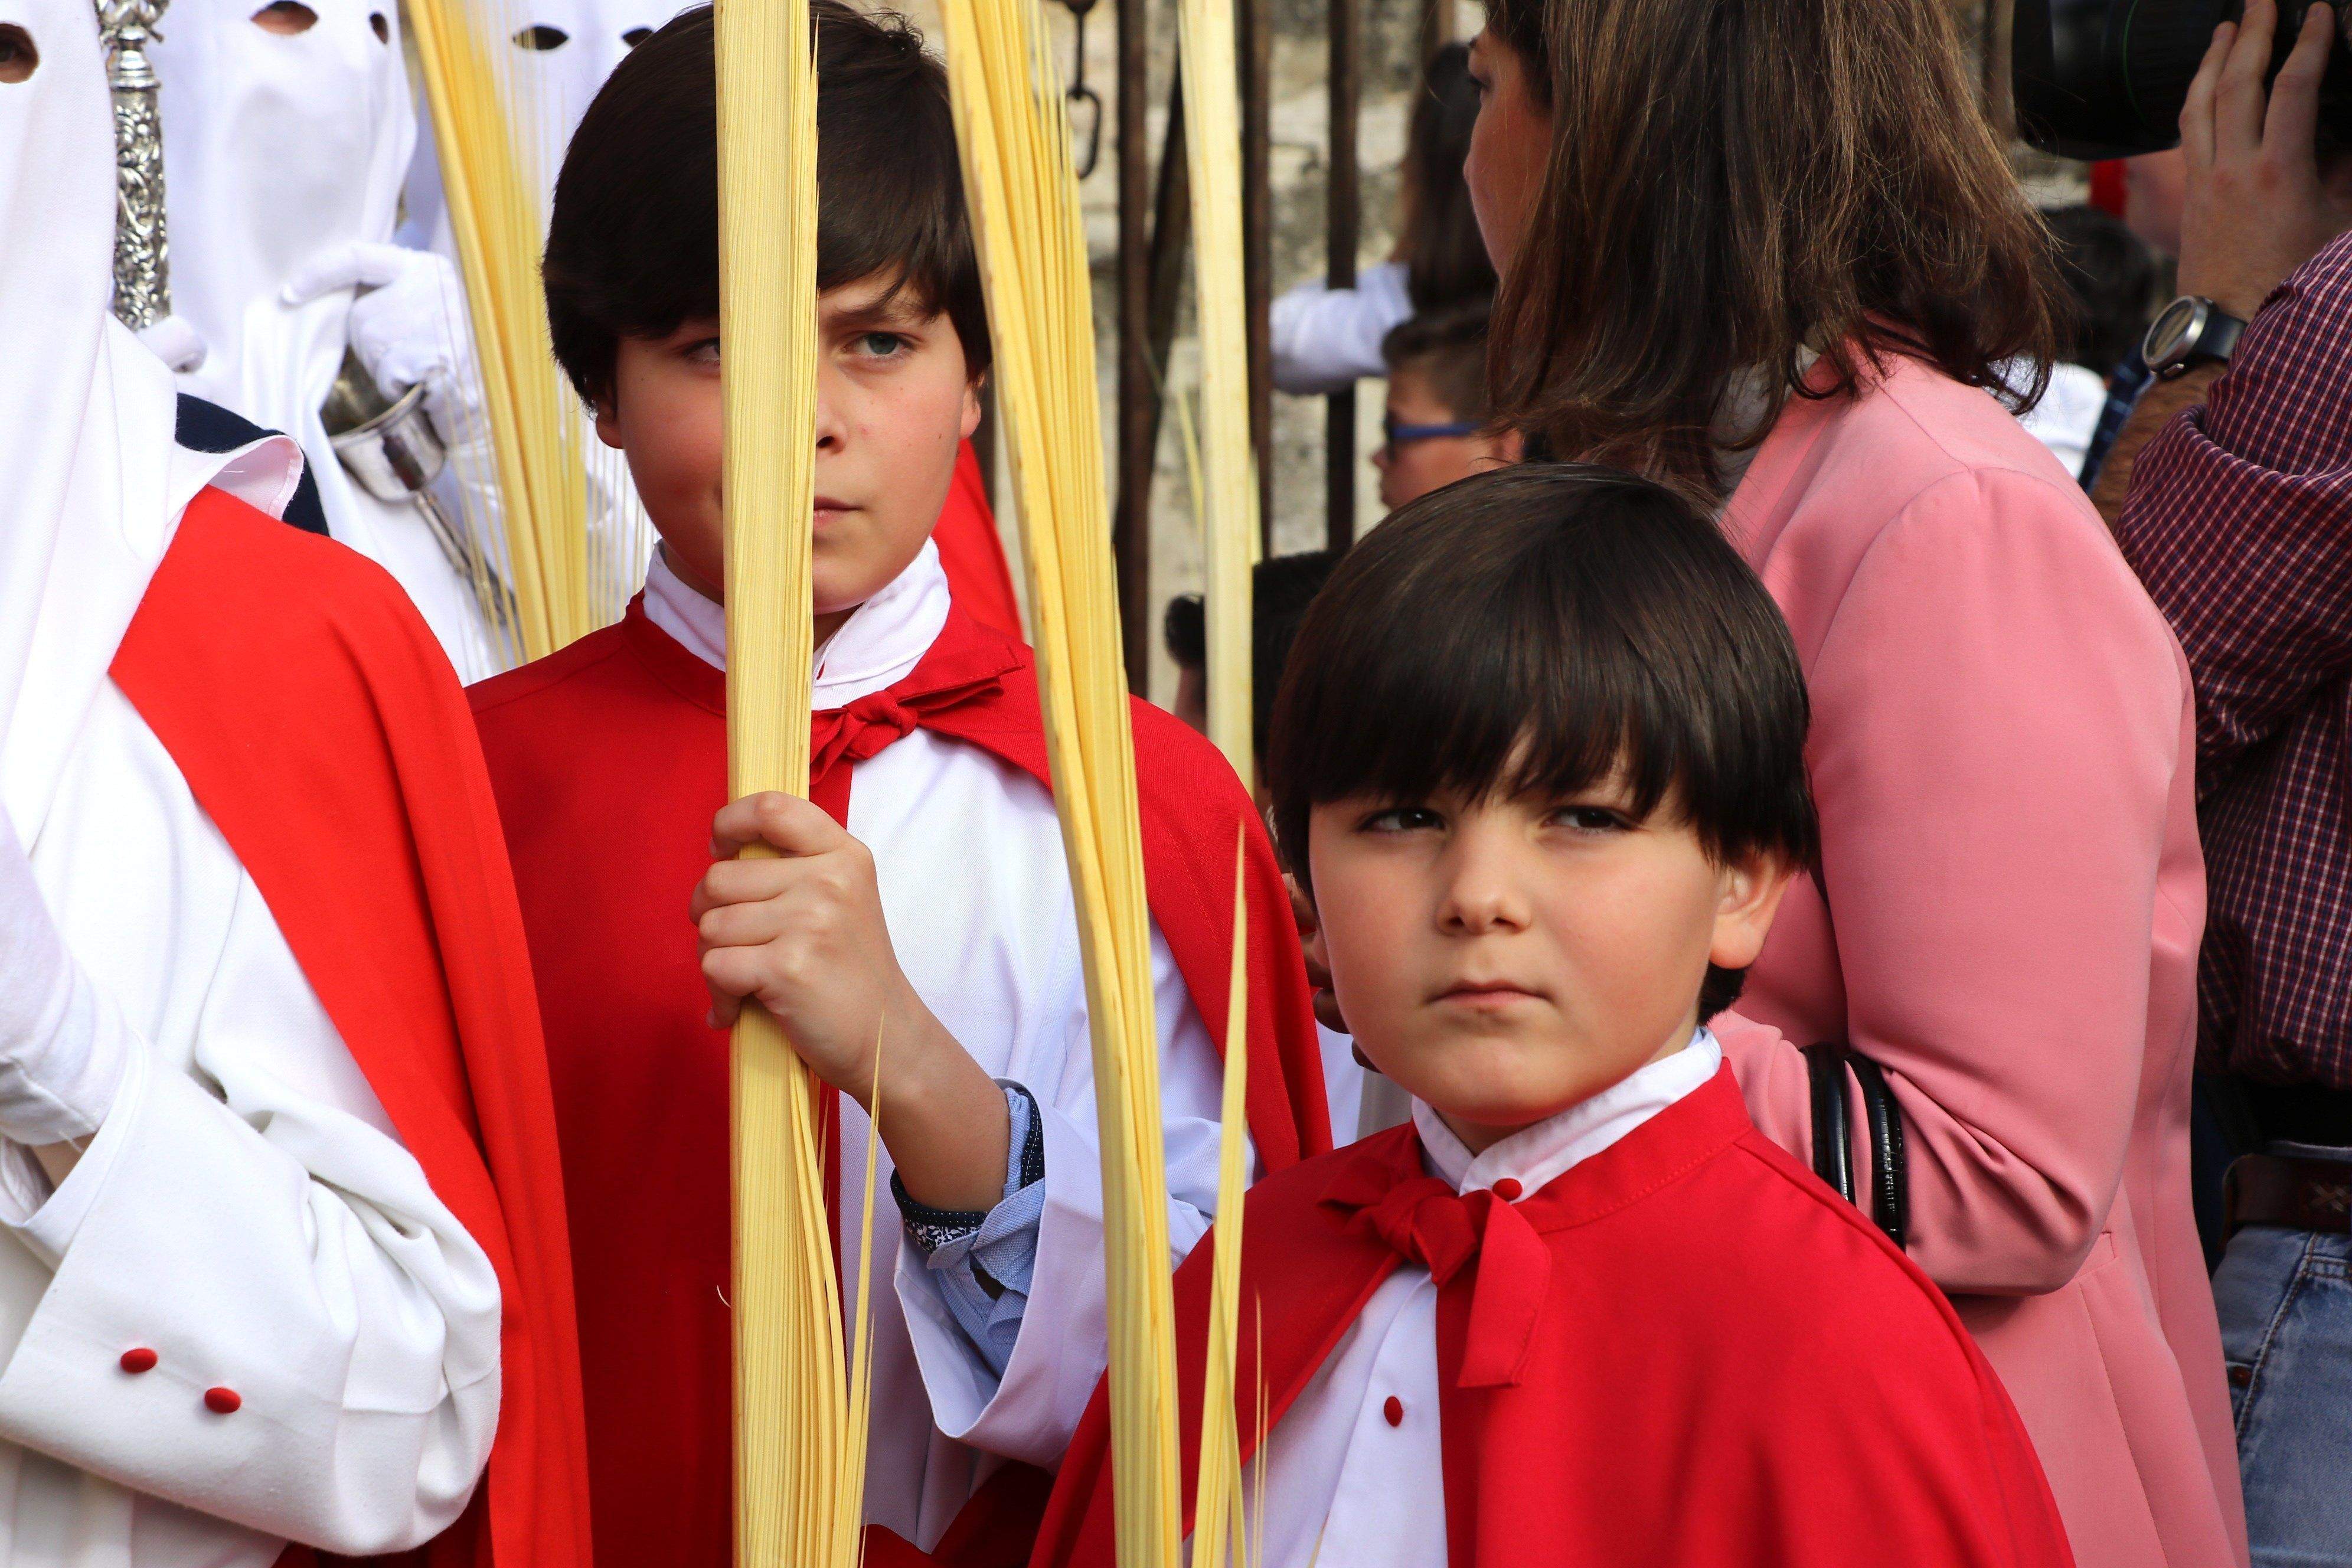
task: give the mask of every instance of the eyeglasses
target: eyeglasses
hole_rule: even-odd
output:
[[[1392,454],[1405,447],[1426,440],[1473,436],[1486,428],[1483,421],[1472,420],[1429,424],[1412,424],[1400,422],[1391,415],[1384,415],[1382,424],[1385,451]]]

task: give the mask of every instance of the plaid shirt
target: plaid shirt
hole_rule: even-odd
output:
[[[2201,1060],[2270,1082],[2352,1088],[2352,235],[2346,235],[2286,280],[2267,300],[2203,407],[2181,415],[2141,452],[2117,530],[2123,549],[2183,642],[2196,685],[2200,822],[2209,869],[2210,910],[2200,969]]]

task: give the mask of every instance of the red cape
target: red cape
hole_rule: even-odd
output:
[[[163,743],[261,892],[305,974],[434,1190],[494,1262],[503,1296],[502,1408],[488,1473],[468,1510],[424,1553],[434,1568],[574,1568],[590,1561],[583,1422],[555,1126],[524,939],[492,795],[459,688],[426,626],[389,576],[346,548],[288,527],[218,490],[205,489],[192,502],[116,656],[111,676]]]
[[[724,1300],[730,1259],[727,1037],[712,1029],[686,901],[708,867],[709,821],[726,800],[725,678],[657,629],[634,604],[624,620],[546,659],[480,684],[471,694],[507,829],[541,990],[572,1211],[600,1555],[606,1568],[653,1563],[719,1568],[731,1560],[731,1340]],[[1276,1171],[1329,1145],[1318,1044],[1288,899],[1252,803],[1213,748],[1166,714],[1138,702],[1134,713],[1149,890],[1154,915],[1212,1036],[1224,1047],[1235,835],[1247,827],[1250,909],[1250,1130],[1265,1168]],[[1045,742],[1029,650],[979,626],[960,605],[912,676],[851,710],[924,724],[1045,780]],[[942,1556],[963,1563],[1019,1560],[1043,1490],[1017,1466],[980,1493],[1003,1512],[955,1536],[997,1556]]]
[[[1024,640],[1024,629],[1007,560],[987,494],[987,489],[971,442],[961,443],[950,490],[932,534],[955,599],[983,626],[1017,641]]]
[[[2007,1394],[1937,1289],[1871,1226],[1753,1128],[1728,1071],[1517,1205],[1516,1239],[1488,1228],[1485,1251],[1441,1288],[1436,1316],[1449,1568],[1741,1564],[1821,1568],[2071,1568],[2063,1525]],[[1409,1123],[1269,1178],[1251,1192],[1245,1210],[1237,1408],[1245,1455],[1256,1449],[1260,1380],[1275,1424],[1291,1408],[1400,1256],[1352,1217],[1380,1195],[1424,1178],[1418,1135]],[[1031,1568],[1114,1568],[1107,1396],[1099,1385],[1058,1477]],[[1182,1471],[1190,1527],[1213,1231],[1178,1273]],[[1524,1341],[1471,1342],[1503,1321],[1533,1323]],[[1515,1317],[1507,1288],[1488,1300],[1488,1268],[1523,1288]]]

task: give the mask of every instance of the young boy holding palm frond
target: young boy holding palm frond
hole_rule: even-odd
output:
[[[663,545],[624,622],[475,690],[476,710],[510,841],[545,1011],[572,1207],[600,1561],[719,1566],[732,1560],[727,1024],[746,999],[765,1006],[838,1097],[836,1232],[845,1269],[878,1249],[867,1520],[948,1560],[1015,1559],[1047,1467],[1056,1462],[1108,1352],[1087,998],[1028,651],[976,623],[950,596],[929,537],[976,410],[990,351],[943,74],[903,22],[818,4],[820,216],[813,799],[726,799],[716,148],[710,13],[690,10],[637,47],[589,109],[559,181],[546,270],[555,346],[609,443],[624,450]],[[1172,1236],[1180,1252],[1206,1228],[1214,1201],[1235,834],[1249,830],[1251,1138],[1258,1168],[1280,1169],[1327,1142],[1314,1031],[1285,893],[1245,793],[1207,744],[1152,709],[1134,708],[1150,899]],[[857,1183],[875,1104],[891,1193],[861,1235]],[[732,859],[758,841],[777,858]]]

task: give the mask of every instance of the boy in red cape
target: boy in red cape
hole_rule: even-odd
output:
[[[1654,484],[1591,467],[1532,465],[1459,482],[1402,510],[1344,559],[1302,628],[1275,717],[1270,773],[1278,831],[1319,910],[1336,989],[1362,1053],[1414,1097],[1411,1122],[1270,1177],[1249,1194],[1243,1233],[1239,1428],[1256,1465],[1266,1568],[1538,1568],[1542,1565],[2065,1568],[2072,1559],[2046,1485],[2011,1403],[1940,1294],[1883,1236],[1755,1130],[1705,1019],[1731,1002],[1816,834],[1803,763],[1807,699],[1791,642],[1767,593],[1710,522]],[[1114,1563],[1107,1410],[1099,1394],[1066,1458],[1034,1562],[1041,1568]],[[1187,1486],[1192,1474],[1213,1237],[1193,1251],[1178,1282]]]
[[[943,72],[903,22],[818,5],[820,208],[814,804],[775,796],[727,797],[712,29],[707,7],[688,12],[637,47],[599,93],[573,140],[556,191],[546,270],[556,350],[629,465],[664,545],[623,623],[475,689],[476,712],[506,821],[542,996],[572,1211],[599,1558],[609,1568],[730,1562],[732,1456],[728,1022],[755,997],[838,1097],[836,1232],[847,1274],[874,1248],[876,1372],[866,1517],[921,1550],[967,1563],[1021,1560],[1044,1486],[1107,1359],[1098,1159],[1080,949],[1029,653],[954,602],[929,535],[972,423],[989,348]],[[1247,795],[1211,748],[1162,713],[1134,708],[1161,1036],[1172,1237],[1181,1251],[1206,1229],[1214,1196],[1227,992],[1235,835],[1249,826],[1251,1138],[1258,1168],[1276,1171],[1328,1144],[1311,1016],[1286,893]],[[872,1233],[857,1226],[871,1105],[879,1100],[882,1145]],[[734,848],[758,838],[782,856],[737,862]]]
[[[209,452],[181,443],[172,374],[108,313],[116,150],[96,17],[77,0],[0,1],[0,1557],[81,1568],[264,1568],[330,1552],[464,1568],[578,1568],[588,1561],[584,1453],[559,1164],[522,931],[480,754],[447,661],[392,579],[354,553],[278,521],[301,471],[292,442],[251,429]],[[191,429],[227,418],[197,407]]]

